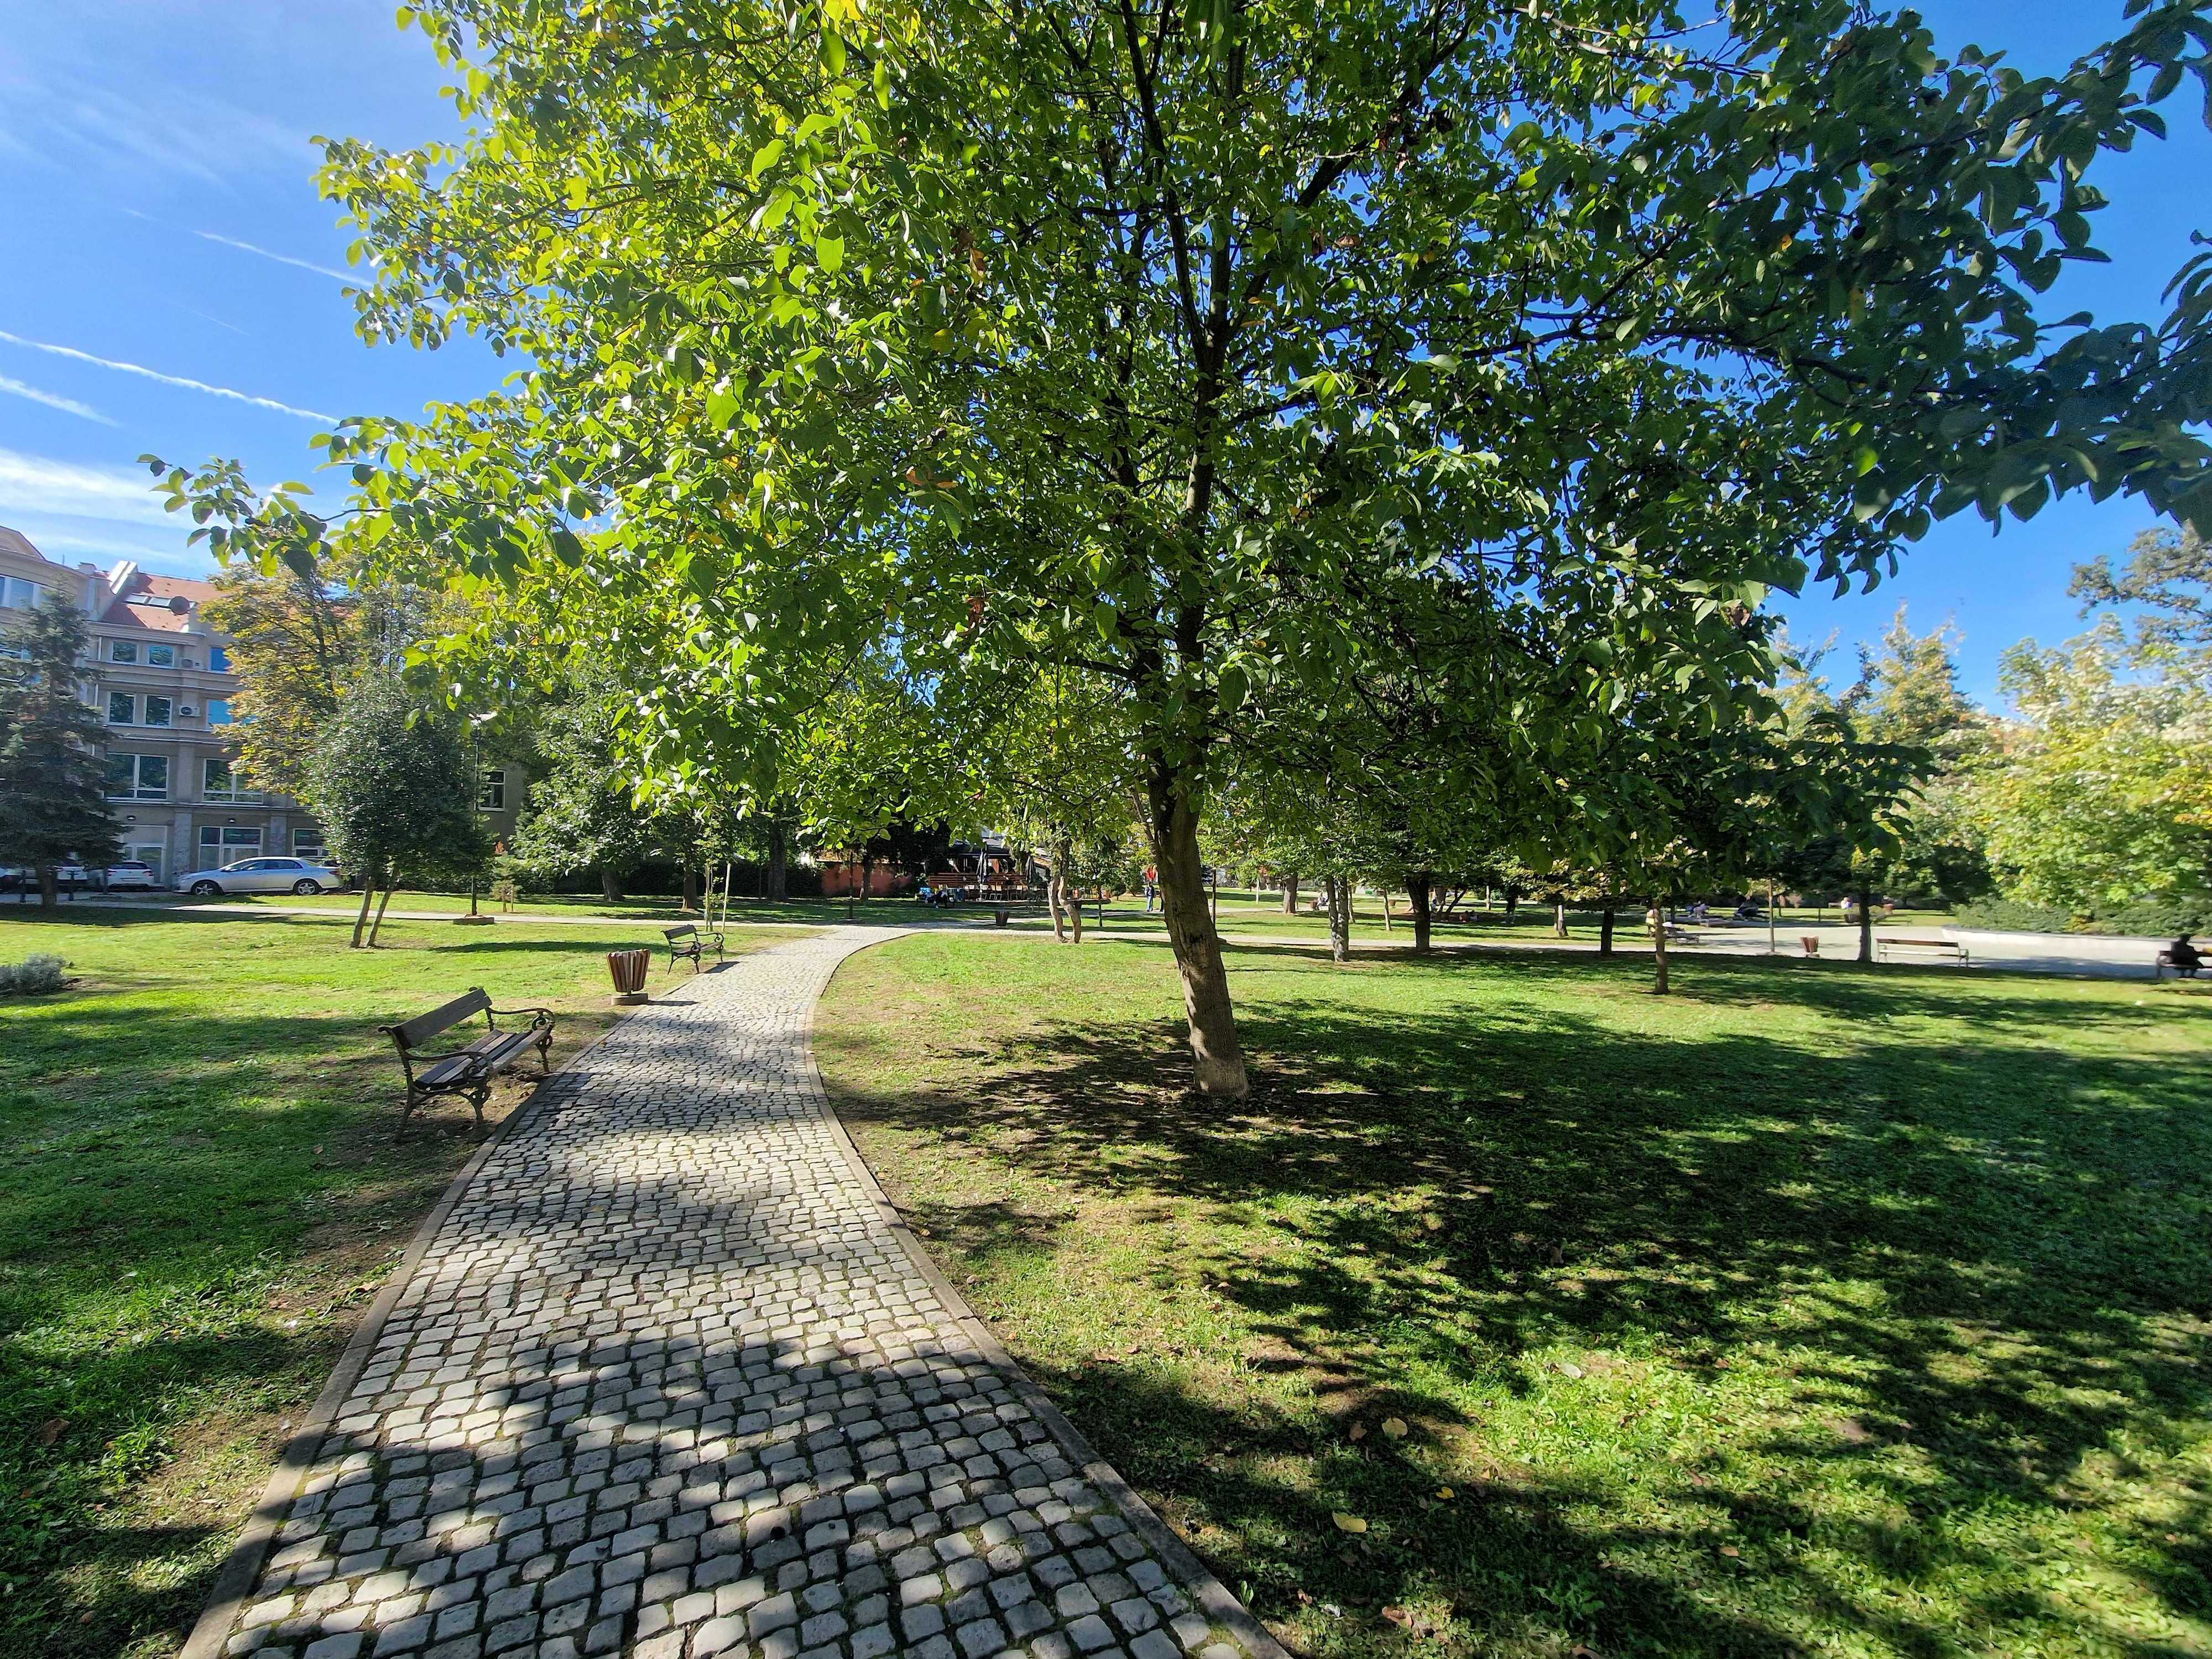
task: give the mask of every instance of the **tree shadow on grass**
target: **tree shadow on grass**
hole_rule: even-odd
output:
[[[1291,1444],[1322,1445],[1325,1417],[1268,1426],[1170,1395],[1170,1376],[1120,1364],[1063,1367],[1048,1382],[1116,1459],[1218,1528],[1230,1573],[1318,1596],[1448,1595],[1489,1640],[1535,1642],[1519,1620],[1626,1651],[1787,1652],[1825,1627],[1870,1631],[1899,1652],[1950,1652],[1961,1626],[1911,1611],[1925,1585],[1993,1632],[2063,1633],[2145,1655],[2178,1650],[2026,1584],[1974,1518],[2015,1510],[2039,1524],[2110,1506],[2106,1494],[2158,1477],[2171,1488],[2175,1519],[2163,1529],[2114,1510],[2108,1564],[2178,1617],[2206,1615],[2205,1493],[2174,1476],[2212,1402],[2212,1250],[2200,1224],[2212,1154],[2212,1081],[2123,1042],[2143,1020],[2134,1009],[1911,974],[1698,963],[1696,997],[1740,1015],[1790,1009],[1792,1027],[1630,1031],[1546,998],[1365,1012],[1304,985],[1308,952],[1273,950],[1237,975],[1260,1085],[1241,1110],[1160,1085],[1159,1056],[1180,1046],[1176,1027],[1044,1024],[1008,1041],[967,1084],[912,1097],[843,1085],[841,1114],[947,1142],[954,1158],[996,1158],[1124,1203],[1196,1204],[1234,1220],[1210,1263],[1223,1296],[1328,1392],[1332,1368],[1480,1462],[1486,1442],[1468,1401],[1565,1387],[1546,1354],[1595,1352],[1593,1380],[1720,1391],[1747,1365],[1786,1377],[1787,1400],[1752,1409],[1765,1425],[1686,1469],[1592,1414],[1583,1427],[1659,1483],[1660,1537],[1632,1486],[1588,1486],[1565,1467],[1516,1472],[1468,1509],[1423,1505],[1437,1463],[1375,1491],[1389,1525],[1348,1544],[1311,1477],[1340,1459],[1390,1463],[1382,1449],[1316,1451],[1303,1471],[1267,1473]],[[999,1249],[1050,1255],[1084,1223],[954,1203],[924,1212],[939,1238],[980,1260]],[[1583,990],[1646,969],[1539,953],[1437,961],[1423,971]],[[1970,1022],[1972,1043],[1913,1034],[1919,1019]],[[1804,1048],[1802,1010],[1832,1015]],[[1222,1467],[1212,1449],[1242,1437],[1248,1449]],[[1415,1540],[1384,1572],[1371,1555]],[[1571,1613],[1595,1596],[1603,1620]]]

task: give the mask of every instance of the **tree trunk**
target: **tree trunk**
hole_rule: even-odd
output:
[[[1569,938],[1569,933],[1566,918],[1566,908],[1564,900],[1556,900],[1554,908],[1553,934],[1557,938],[1564,939]]]
[[[787,851],[784,825],[773,820],[769,826],[767,863],[763,876],[763,897],[768,902],[783,902],[787,892]]]
[[[362,949],[371,902],[377,888],[377,883],[372,877],[363,880],[362,902],[354,927],[349,949]]]
[[[1515,916],[1520,896],[1518,888],[1508,886],[1504,892],[1504,912],[1505,921],[1510,923]]]
[[[872,902],[872,872],[874,861],[872,856],[864,854],[861,861],[859,895],[860,902]]]
[[[1432,892],[1431,872],[1424,870],[1413,872],[1408,878],[1408,901],[1413,921],[1415,954],[1428,955],[1431,945]]]
[[[36,874],[42,908],[54,908],[58,904],[58,878],[56,867],[52,864],[41,863],[37,866]]]
[[[1289,872],[1283,876],[1282,914],[1292,915],[1296,914],[1298,893],[1298,877],[1297,872]]]
[[[1349,877],[1333,875],[1324,878],[1329,921],[1332,959],[1339,963],[1348,960],[1350,937],[1351,883]]]
[[[602,864],[599,868],[603,900],[610,903],[621,902],[624,896],[619,875],[612,865]]]
[[[1661,901],[1655,898],[1651,906],[1650,923],[1655,951],[1655,975],[1653,989],[1656,994],[1664,995],[1668,994],[1668,959],[1667,951],[1665,909]]]
[[[1085,927],[1080,895],[1072,882],[1067,885],[1068,906],[1072,922],[1073,941],[1079,945],[1084,939]]]
[[[687,864],[682,866],[680,872],[681,888],[680,903],[681,910],[687,914],[695,908],[699,908],[702,916],[706,914],[704,907],[698,903],[699,896],[697,872]]]
[[[1146,781],[1147,825],[1158,876],[1164,922],[1182,984],[1198,1088],[1207,1095],[1241,1099],[1249,1093],[1249,1083],[1237,1035],[1218,938],[1208,912],[1194,808],[1177,787],[1176,776],[1164,764],[1154,763]]]
[[[1066,920],[1066,898],[1067,889],[1065,874],[1069,860],[1066,845],[1055,843],[1050,848],[1051,866],[1047,884],[1047,899],[1056,942],[1066,942],[1067,936]]]
[[[1597,953],[1603,957],[1609,957],[1613,954],[1613,937],[1616,913],[1614,907],[1607,905],[1601,909],[1599,950]]]
[[[374,948],[377,942],[385,913],[396,887],[396,884],[386,886],[369,928],[368,944],[370,948]]]
[[[1395,933],[1391,891],[1386,884],[1381,890],[1382,910],[1387,934]]]
[[[1856,894],[1859,913],[1857,962],[1870,964],[1874,959],[1873,943],[1873,923],[1870,888],[1862,882]]]

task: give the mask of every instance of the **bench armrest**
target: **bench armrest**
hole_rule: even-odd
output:
[[[494,1008],[488,1011],[495,1015],[509,1018],[528,1014],[549,1024],[552,1023],[554,1017],[552,1011],[544,1007],[522,1007],[508,1009]]]

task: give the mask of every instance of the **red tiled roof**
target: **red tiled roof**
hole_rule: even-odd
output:
[[[110,624],[135,626],[155,631],[182,631],[191,612],[179,615],[171,608],[171,600],[183,598],[194,610],[216,597],[216,589],[207,581],[141,572],[132,574],[123,596],[111,603],[100,620]]]

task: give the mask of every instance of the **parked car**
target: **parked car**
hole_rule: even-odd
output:
[[[160,885],[156,873],[150,866],[138,860],[125,860],[106,866],[104,873],[104,885],[108,891],[139,889],[152,890]]]
[[[218,868],[191,872],[179,875],[172,884],[176,890],[202,896],[255,893],[290,892],[306,896],[343,887],[341,878],[334,868],[285,857],[258,857],[242,860]]]

